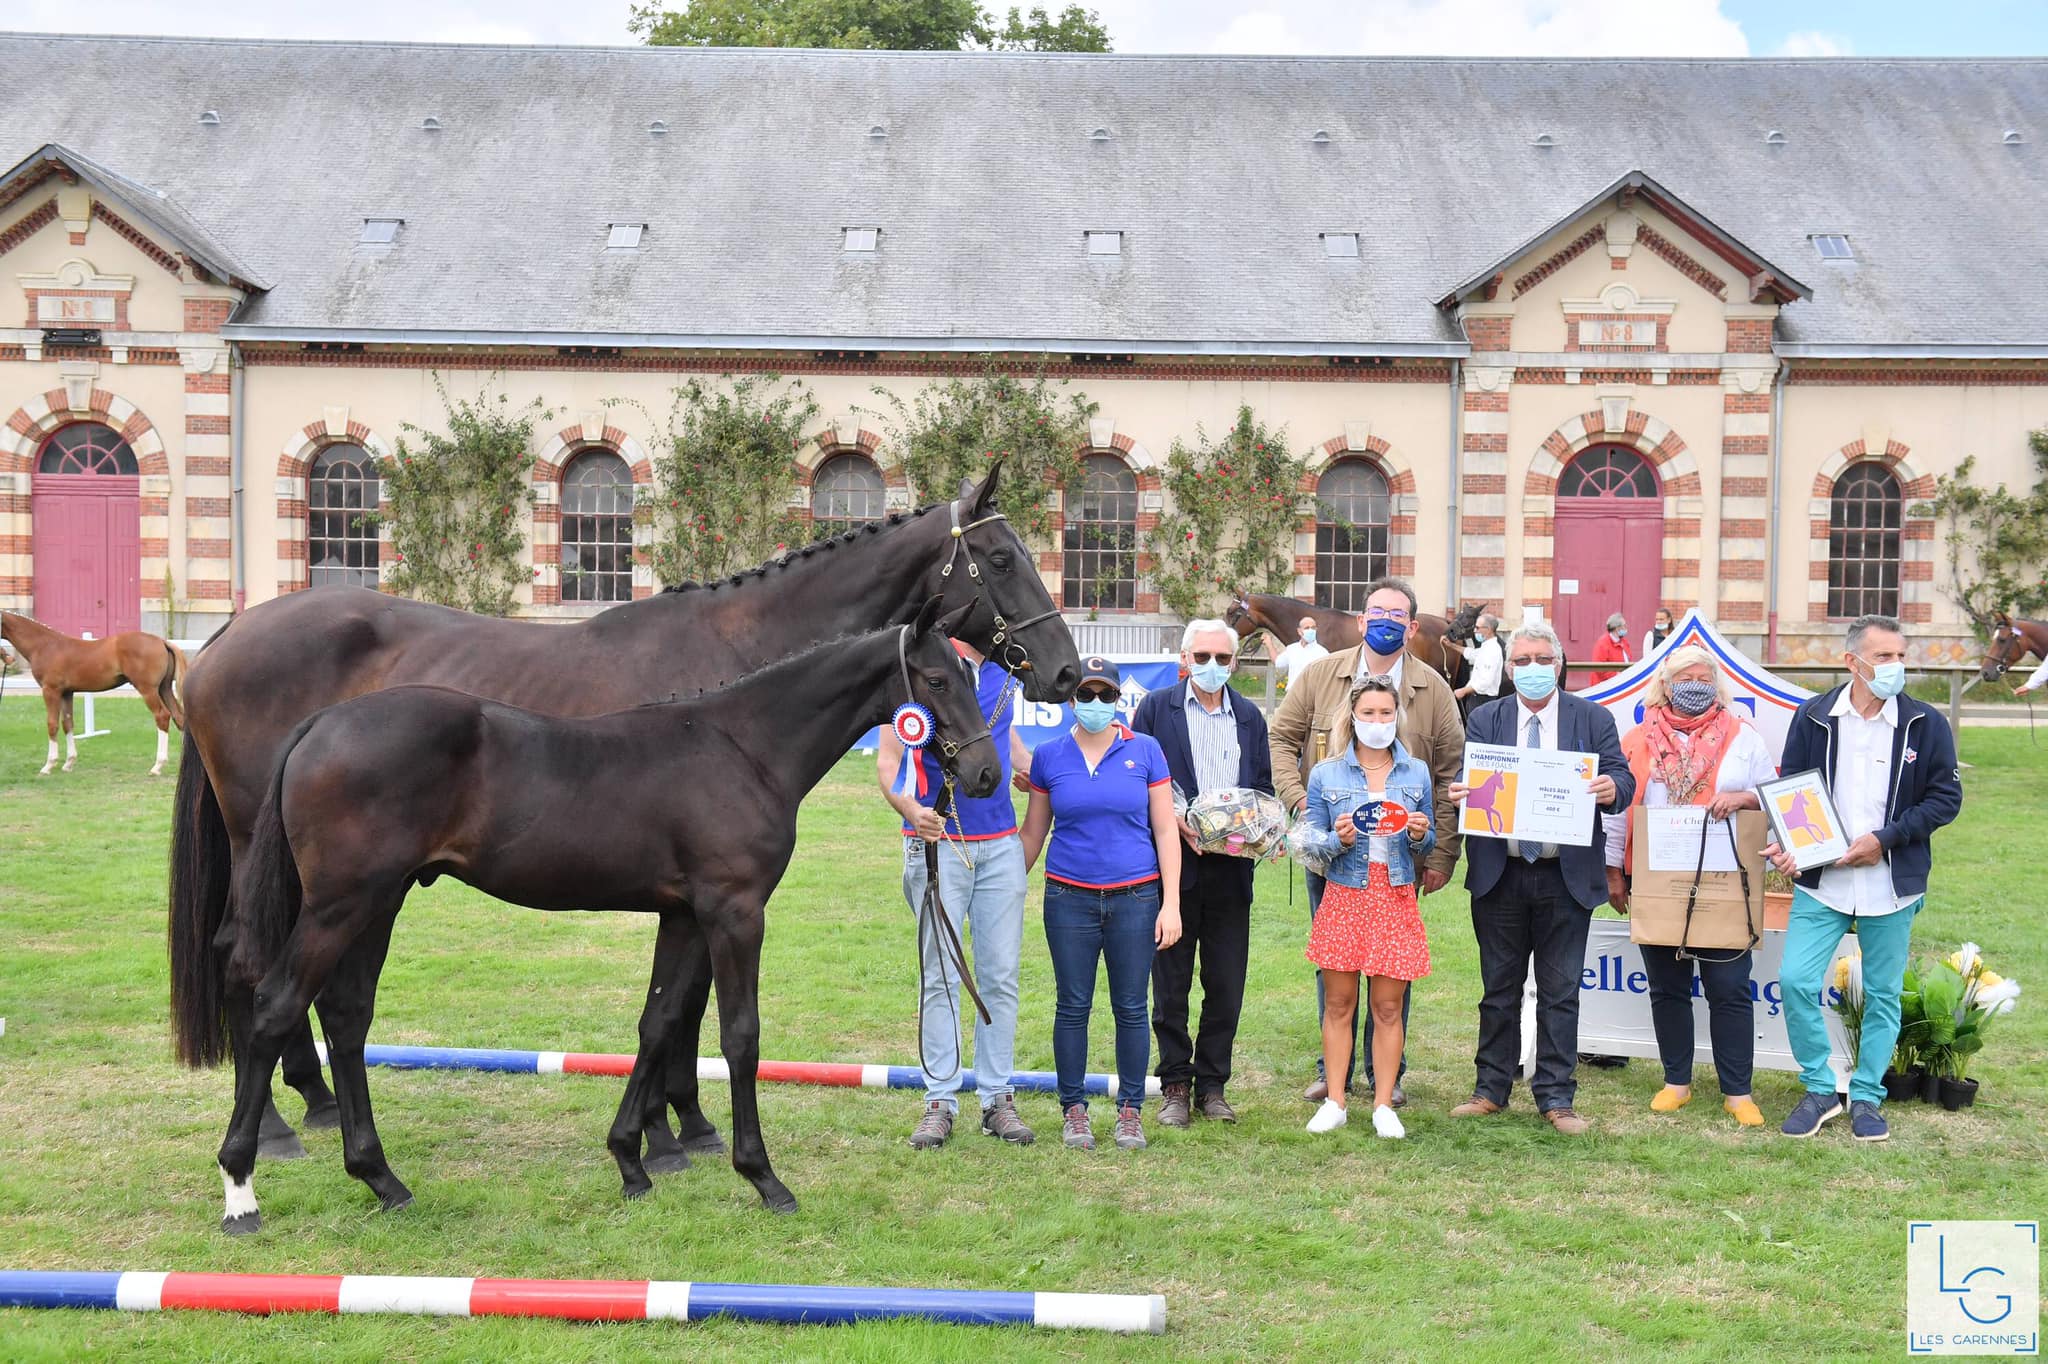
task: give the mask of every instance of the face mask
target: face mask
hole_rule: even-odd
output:
[[[1702,715],[1715,704],[1717,697],[1716,687],[1710,682],[1686,680],[1673,683],[1670,689],[1670,702],[1673,709],[1686,716],[1691,717]]]
[[[1218,692],[1227,684],[1231,675],[1231,670],[1223,665],[1212,663],[1193,666],[1189,673],[1200,689],[1209,692]]]
[[[1616,629],[1611,632],[1616,641],[1627,638],[1628,631],[1625,627]]]
[[[1313,628],[1300,631],[1299,637],[1301,642],[1307,644],[1312,644],[1316,641],[1317,633]]]
[[[1076,719],[1088,733],[1102,733],[1116,718],[1116,704],[1108,701],[1075,701],[1074,708]]]
[[[1890,662],[1877,665],[1865,665],[1873,668],[1868,684],[1874,695],[1881,699],[1889,699],[1898,695],[1904,690],[1906,683],[1906,671],[1903,662]]]
[[[1531,663],[1515,667],[1513,679],[1517,692],[1527,700],[1539,702],[1550,696],[1558,684],[1554,667],[1547,665]]]
[[[1400,652],[1407,638],[1407,629],[1405,625],[1391,620],[1375,620],[1368,623],[1364,635],[1366,646],[1380,656],[1391,656]]]
[[[1397,724],[1391,720],[1381,722],[1355,722],[1355,732],[1358,740],[1370,749],[1389,749],[1395,741]]]

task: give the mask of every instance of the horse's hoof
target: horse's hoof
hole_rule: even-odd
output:
[[[636,1200],[642,1198],[653,1190],[654,1184],[643,1176],[639,1181],[624,1181],[622,1187],[622,1196],[628,1200]]]
[[[707,1129],[706,1131],[679,1138],[684,1151],[692,1155],[724,1155],[728,1149],[726,1144],[716,1129]]]
[[[649,1156],[643,1160],[643,1169],[650,1174],[665,1174],[678,1173],[690,1168],[692,1161],[686,1152],[678,1150]]]
[[[794,1215],[798,1210],[798,1202],[792,1193],[784,1189],[777,1195],[762,1195],[763,1206],[769,1211],[778,1215]]]
[[[37,775],[40,777],[46,777],[51,774],[53,768],[46,766],[38,770]]]
[[[338,1102],[331,1098],[322,1103],[308,1106],[301,1127],[310,1130],[320,1130],[335,1129],[340,1126],[340,1119]]]
[[[261,1219],[260,1212],[252,1212],[244,1214],[223,1217],[221,1225],[224,1233],[231,1236],[240,1236],[253,1234],[261,1230]]]
[[[413,1204],[414,1197],[409,1190],[400,1190],[398,1193],[380,1197],[380,1210],[387,1213],[393,1213],[404,1210]]]
[[[160,776],[162,772],[161,765],[150,769],[147,775],[152,778]]]
[[[74,770],[74,763],[68,762],[61,766],[61,771],[68,774]]]
[[[308,1153],[297,1134],[288,1128],[284,1133],[260,1138],[256,1152],[259,1159],[278,1161],[288,1161],[306,1157]]]

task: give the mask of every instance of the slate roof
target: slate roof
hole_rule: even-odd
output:
[[[55,142],[163,195],[270,288],[240,308],[233,335],[669,345],[790,344],[1309,353],[1463,353],[1462,334],[1436,301],[1630,172],[1641,172],[1813,291],[1781,315],[1780,348],[2047,347],[2048,60],[1628,60],[1337,59],[576,49],[0,35],[0,83],[27,96],[0,102],[0,165]],[[391,250],[356,246],[363,218],[406,220]],[[639,253],[604,250],[609,221],[648,223]],[[1808,234],[1846,232],[1857,259],[1820,262]],[[842,254],[845,226],[880,226],[877,253]],[[1357,259],[1326,258],[1317,233],[1356,231]],[[1122,230],[1121,256],[1089,257],[1085,230]]]

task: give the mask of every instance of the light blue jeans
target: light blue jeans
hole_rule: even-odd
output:
[[[946,915],[965,942],[970,939],[975,982],[991,1018],[983,1024],[968,1000],[964,1004],[957,974],[932,937],[925,940],[920,1001],[927,1101],[939,1100],[956,1109],[965,1067],[959,1053],[959,1023],[963,1013],[974,1018],[974,1071],[982,1107],[1012,1092],[1015,1030],[1018,1012],[1021,944],[1027,878],[1020,838],[1014,833],[1004,837],[964,842],[941,842],[936,849],[941,899]],[[924,840],[905,836],[903,890],[913,914],[920,912],[927,878]]]
[[[1849,1088],[1850,1099],[1882,1104],[1886,1094],[1881,1078],[1892,1060],[1901,1021],[1901,993],[1909,952],[1911,925],[1924,899],[1892,914],[1873,917],[1853,917],[1828,907],[1802,887],[1795,890],[1783,952],[1781,982],[1788,1039],[1807,1092],[1824,1096],[1837,1094],[1837,1083],[1829,1061],[1831,1051],[1822,992],[1832,989],[1832,966],[1844,934],[1854,925],[1861,950],[1865,1001],[1857,1063]]]

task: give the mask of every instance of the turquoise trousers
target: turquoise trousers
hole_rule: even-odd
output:
[[[1795,890],[1780,972],[1788,1039],[1807,1091],[1827,1096],[1839,1092],[1830,1059],[1824,992],[1833,989],[1832,969],[1843,935],[1854,927],[1861,949],[1865,1002],[1857,1064],[1850,1083],[1850,1099],[1882,1103],[1885,1097],[1882,1077],[1893,1055],[1900,1026],[1900,995],[1909,952],[1911,925],[1925,897],[1895,913],[1876,917],[1853,917],[1828,907],[1802,887]]]

